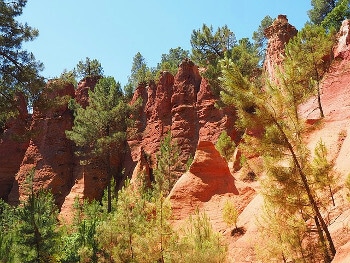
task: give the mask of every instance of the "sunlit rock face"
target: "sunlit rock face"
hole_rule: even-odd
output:
[[[188,171],[182,175],[173,188],[169,196],[171,202],[174,219],[179,220],[187,217],[195,211],[200,206],[204,203],[209,201],[214,195],[231,194],[238,195],[238,191],[235,185],[235,180],[230,171],[226,162],[217,151],[212,143],[207,141],[200,141],[197,148],[192,165]]]
[[[235,116],[235,112],[232,107],[218,108],[215,105],[217,99],[211,91],[208,81],[201,77],[197,66],[191,60],[184,60],[179,66],[178,71],[174,78],[169,72],[162,72],[159,80],[157,84],[141,85],[136,89],[131,103],[135,103],[141,99],[141,106],[136,119],[136,126],[133,134],[129,141],[132,159],[135,163],[141,159],[140,153],[143,152],[149,156],[149,165],[154,168],[156,163],[156,155],[159,150],[161,140],[162,140],[167,132],[171,132],[173,143],[177,142],[181,150],[180,159],[185,164],[189,158],[194,156],[199,141],[203,140],[215,143],[223,130],[227,130],[231,137],[236,140],[237,135],[234,128]]]

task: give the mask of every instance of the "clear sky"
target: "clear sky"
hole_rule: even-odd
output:
[[[262,19],[267,15],[276,18],[278,14],[286,14],[290,23],[300,30],[308,19],[307,12],[311,7],[310,0],[189,0],[162,0],[101,0],[97,1],[89,0],[29,0],[20,19],[39,30],[39,37],[30,43],[26,43],[24,47],[33,53],[37,59],[44,63],[45,67],[43,74],[47,79],[60,75],[64,69],[70,70],[74,68],[78,61],[86,58],[97,59],[101,62],[105,75],[112,76],[123,85],[127,83],[127,78],[130,73],[133,57],[138,52],[142,53],[149,67],[156,66],[160,61],[161,55],[168,52],[170,48],[175,48],[179,46],[187,50],[191,50],[190,37],[193,30],[201,28],[202,24],[213,25],[214,29],[226,25],[235,33],[237,40],[246,37],[251,37],[253,32],[258,28]]]

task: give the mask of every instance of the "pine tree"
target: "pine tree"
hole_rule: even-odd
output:
[[[259,68],[259,62],[260,58],[259,58],[257,46],[252,43],[248,38],[243,38],[238,41],[238,44],[233,47],[231,51],[229,56],[234,62],[238,67],[241,73],[245,76],[249,78],[251,78],[255,77],[257,69]]]
[[[155,262],[159,257],[159,252],[155,249],[158,248],[157,237],[158,233],[155,231],[154,206],[145,199],[141,189],[137,188],[127,180],[124,187],[118,193],[118,198],[115,211],[99,225],[96,237],[103,252],[104,258],[114,262]]]
[[[289,82],[277,81],[277,83],[267,83],[263,90],[257,87],[242,76],[235,64],[227,59],[222,61],[223,75],[223,85],[222,100],[229,105],[234,105],[237,109],[238,125],[245,129],[263,128],[264,132],[261,137],[253,137],[246,133],[243,140],[247,148],[253,146],[250,151],[263,157],[266,174],[269,184],[269,189],[274,189],[265,200],[277,207],[282,207],[291,214],[295,215],[297,219],[301,218],[306,221],[312,221],[314,226],[317,230],[317,237],[325,262],[330,262],[336,251],[326,223],[321,211],[322,206],[318,203],[318,190],[313,184],[310,166],[310,154],[303,141],[304,130],[303,123],[299,115],[297,108],[303,97],[299,89],[294,89],[293,80]]]
[[[154,171],[156,184],[155,184],[159,192],[162,192],[165,196],[169,194],[176,181],[178,178],[178,172],[182,165],[179,159],[180,153],[180,149],[177,143],[172,140],[171,132],[168,132],[161,142],[160,147],[159,153],[157,155],[157,169]]]
[[[310,19],[310,20],[313,24],[320,25],[329,12],[331,12],[335,7],[338,0],[311,0],[311,3],[312,9],[308,11],[308,15]]]
[[[209,27],[205,24],[203,24],[202,28],[197,30],[193,30],[191,37],[192,54],[191,58],[192,58],[194,62],[201,66],[205,66],[205,67],[209,64],[217,64],[218,60],[224,57],[226,51],[231,50],[236,43],[236,39],[234,34],[226,25],[218,28],[215,32],[212,26]]]
[[[252,38],[257,49],[260,60],[260,64],[262,64],[265,58],[266,51],[267,45],[267,37],[266,37],[264,32],[267,27],[268,27],[273,23],[273,19],[269,16],[265,16],[261,22],[256,32],[254,30]]]
[[[179,66],[183,59],[189,58],[189,51],[187,50],[182,49],[181,47],[176,47],[178,48],[172,48],[170,49],[168,54],[162,54],[161,58],[161,62],[157,65],[157,70],[160,71],[168,71],[172,74],[175,75],[177,72]]]
[[[21,15],[27,2],[26,0],[16,0],[10,1],[0,0],[0,12],[1,16],[0,27],[1,34],[0,41],[0,126],[0,130],[7,119],[12,116],[16,115],[18,106],[15,100],[17,91],[21,93],[25,96],[30,107],[38,97],[40,92],[45,85],[43,77],[39,76],[39,72],[43,69],[42,63],[36,61],[34,55],[27,51],[22,49],[22,43],[34,40],[38,35],[38,30],[16,21],[16,18]]]
[[[28,199],[23,204],[23,206],[18,208],[18,218],[17,235],[16,243],[18,247],[18,256],[21,262],[36,263],[42,263],[57,262],[57,254],[58,247],[57,245],[59,237],[57,230],[58,216],[58,210],[54,202],[53,194],[44,189],[39,189],[38,191],[34,191],[32,183],[33,179],[34,171],[29,174],[28,181]]]
[[[131,74],[128,79],[128,84],[132,87],[134,91],[140,84],[145,85],[147,85],[150,81],[154,80],[154,69],[148,67],[145,59],[139,51],[134,57],[132,66],[131,70]]]
[[[190,217],[185,227],[181,233],[181,237],[178,241],[177,246],[177,250],[175,250],[175,254],[172,255],[173,262],[193,263],[197,262],[220,263],[226,262],[227,250],[227,246],[224,242],[220,234],[214,231],[207,215],[198,211],[194,215]]]
[[[314,94],[316,95],[321,118],[323,118],[324,114],[321,101],[321,81],[324,74],[328,71],[331,60],[332,49],[334,42],[333,33],[327,33],[323,27],[309,24],[306,24],[302,30],[298,32],[297,36],[290,40],[285,49],[285,59],[283,63],[283,69],[280,77],[285,86],[291,87],[300,98],[296,98],[297,100],[307,98],[309,94]]]
[[[236,44],[236,39],[235,34],[226,26],[218,27],[214,33],[214,29],[211,25],[210,27],[205,24],[203,24],[201,29],[193,30],[191,37],[191,41],[192,51],[191,58],[197,65],[206,69],[203,75],[208,81],[214,94],[219,97],[220,86],[217,78],[221,75],[220,65],[218,64],[219,60],[223,58],[228,51],[229,53]]]
[[[95,200],[89,201],[85,200],[81,203],[77,197],[74,204],[74,216],[73,223],[70,225],[61,227],[62,236],[61,241],[61,253],[60,262],[65,263],[89,262],[94,263],[99,262],[99,256],[100,251],[97,237],[96,237],[98,226],[102,223],[103,219],[107,217],[107,213],[103,210],[99,202]]]
[[[226,131],[223,131],[220,135],[217,142],[216,141],[215,148],[217,149],[221,156],[225,158],[227,162],[230,160],[233,155],[235,151],[236,146],[233,140],[228,136]]]
[[[99,80],[93,91],[89,91],[89,104],[86,108],[76,105],[74,125],[71,131],[66,131],[67,137],[83,150],[79,153],[83,155],[87,158],[99,158],[103,161],[107,171],[107,175],[108,189],[110,189],[110,180],[113,175],[113,171],[111,163],[111,159],[112,155],[121,154],[124,150],[127,134],[127,128],[131,122],[130,117],[133,108],[125,101],[119,84],[111,77],[107,77]],[[111,211],[111,202],[109,202],[108,211]],[[109,190],[109,201],[111,194]]]
[[[333,30],[338,31],[341,25],[344,20],[349,18],[350,16],[350,1],[348,0],[338,0],[336,6],[328,13],[327,14],[321,23],[321,26],[325,28],[328,31]]]
[[[238,211],[234,204],[228,200],[226,200],[226,201],[223,208],[223,212],[222,214],[224,222],[230,227],[233,226],[237,229],[238,213]]]
[[[9,263],[13,262],[15,255],[15,243],[16,229],[15,227],[17,224],[16,210],[1,199],[0,200],[0,263]]]
[[[102,77],[103,75],[103,69],[101,63],[96,59],[91,60],[89,57],[86,57],[85,61],[82,60],[77,63],[75,70],[74,68],[74,73],[80,78],[93,77],[97,77],[95,76]]]

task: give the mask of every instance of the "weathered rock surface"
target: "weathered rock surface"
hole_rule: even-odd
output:
[[[138,162],[140,158],[140,147],[151,157],[150,164],[153,168],[156,163],[156,154],[159,150],[160,142],[166,133],[170,130],[173,140],[177,142],[181,149],[181,160],[184,164],[195,152],[197,147],[198,141],[203,140],[215,143],[220,134],[223,130],[227,130],[231,137],[236,140],[237,135],[234,131],[234,122],[235,118],[234,109],[230,108],[219,109],[214,106],[217,99],[212,93],[207,81],[200,76],[197,66],[191,60],[185,60],[180,64],[178,72],[174,78],[169,72],[163,72],[157,85],[141,86],[135,92],[132,103],[135,103],[140,97],[142,100],[142,104],[137,122],[136,134],[129,142],[134,162]]]
[[[28,114],[27,107],[23,95],[19,94],[17,95],[18,109],[18,115],[7,122],[5,129],[0,136],[0,198],[7,200],[13,184],[15,180],[15,176],[18,171],[26,150],[29,144],[29,140],[28,131],[30,123],[30,115]]]
[[[17,175],[16,180],[9,196],[10,203],[17,203],[25,194],[25,181],[28,174],[33,168],[35,171],[33,185],[34,189],[43,188],[51,189],[59,208],[62,204],[65,196],[69,193],[72,186],[73,159],[72,144],[65,136],[65,130],[71,129],[73,122],[73,118],[72,114],[67,107],[67,98],[74,96],[74,85],[67,85],[62,88],[58,88],[54,81],[49,83],[38,103],[34,108],[33,117],[30,130],[32,138],[26,151]]]
[[[199,137],[199,123],[196,106],[197,98],[197,94],[199,91],[201,80],[197,65],[196,67],[192,61],[185,60],[181,64],[175,79],[171,101],[172,108],[171,112],[172,118],[171,133],[174,140],[176,140],[181,150],[182,161],[185,162],[189,157],[194,155]]]
[[[342,21],[342,25],[338,33],[337,38],[337,44],[334,48],[334,58],[337,59],[343,59],[350,60],[349,55],[350,57],[350,33],[349,35],[350,27],[350,21],[349,19]]]
[[[286,15],[279,15],[277,19],[273,23],[270,27],[266,28],[264,33],[268,40],[268,45],[265,58],[264,65],[264,71],[267,73],[271,80],[275,79],[276,69],[282,62],[285,48],[285,46],[289,41],[293,37],[298,33],[295,27],[288,23],[288,19],[287,19]]]
[[[189,170],[181,176],[174,186],[169,195],[172,206],[174,220],[180,220],[191,214],[204,203],[209,201],[212,197],[216,195],[231,194],[238,195],[238,191],[235,185],[235,179],[230,172],[227,164],[214,147],[213,143],[206,141],[200,141],[197,148],[192,165],[191,165]]]

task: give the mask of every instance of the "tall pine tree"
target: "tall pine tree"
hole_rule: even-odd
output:
[[[263,129],[263,134],[259,137],[254,137],[246,133],[244,139],[247,149],[263,157],[267,180],[269,189],[275,189],[266,196],[265,201],[271,204],[276,208],[282,208],[297,219],[311,222],[317,233],[316,237],[319,244],[318,256],[321,254],[325,262],[331,262],[336,252],[334,244],[321,210],[325,206],[320,204],[318,197],[319,193],[317,183],[313,181],[313,174],[310,167],[310,154],[303,141],[304,129],[303,124],[297,108],[303,97],[300,90],[295,88],[288,82],[281,80],[276,83],[267,83],[263,90],[259,88],[242,76],[236,65],[227,59],[222,61],[223,75],[222,81],[223,85],[222,99],[225,103],[236,106],[238,118],[238,125],[246,129]],[[251,145],[255,146],[249,149]]]
[[[66,131],[67,137],[75,142],[75,144],[81,148],[80,154],[84,156],[88,162],[90,158],[99,158],[104,164],[106,168],[108,187],[108,211],[111,211],[111,205],[110,180],[113,175],[113,171],[111,161],[112,156],[120,154],[125,150],[125,146],[127,135],[127,128],[130,123],[130,116],[133,108],[125,101],[119,84],[111,77],[107,77],[99,80],[93,91],[89,91],[89,104],[86,108],[76,105],[74,125],[71,131]]]
[[[321,101],[321,81],[323,76],[329,69],[332,57],[332,49],[334,42],[334,38],[332,33],[327,33],[323,27],[309,24],[306,24],[302,30],[298,32],[297,36],[291,39],[287,45],[285,51],[286,57],[283,63],[283,69],[281,73],[280,78],[286,87],[291,87],[296,95],[301,97],[297,99],[307,98],[311,93],[316,95],[321,118],[325,117]]]
[[[16,239],[16,243],[18,247],[18,256],[21,262],[26,263],[50,263],[57,262],[58,243],[59,235],[57,231],[58,213],[58,209],[54,202],[53,195],[45,189],[39,189],[38,191],[34,191],[32,181],[33,183],[34,170],[31,171],[27,180],[28,186],[28,197],[21,207],[19,207],[17,212],[18,220]]]
[[[32,41],[38,36],[38,30],[17,21],[16,18],[21,15],[27,2],[26,0],[12,0],[14,1],[1,0],[0,3],[0,52],[0,128],[10,116],[14,116],[17,112],[16,95],[17,92],[24,94],[30,106],[38,97],[42,88],[44,87],[44,79],[38,73],[44,68],[41,62],[36,61],[34,55],[27,51],[22,49],[23,42]]]

